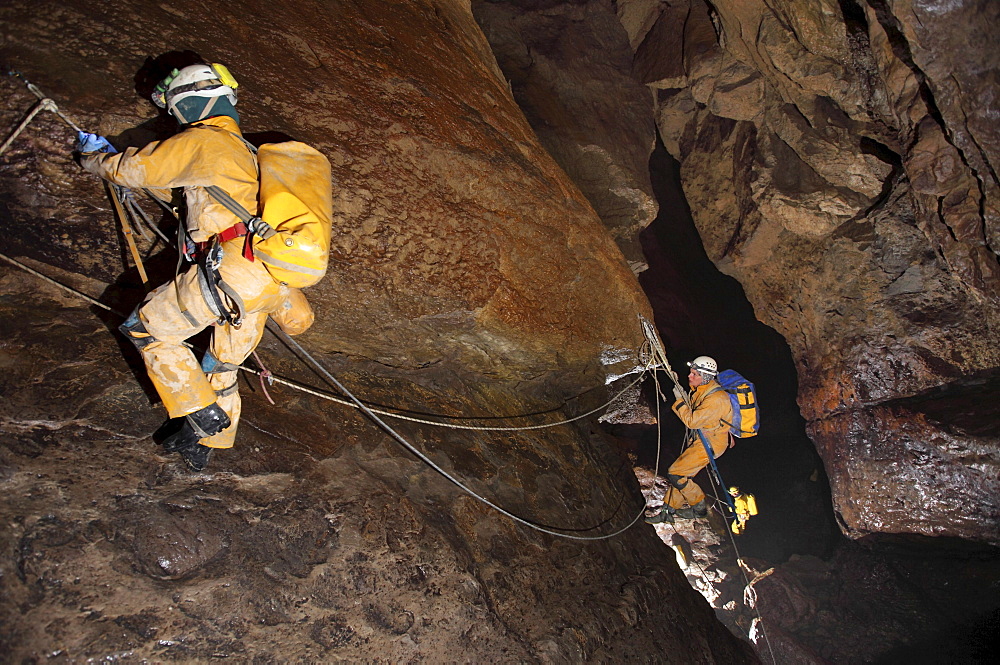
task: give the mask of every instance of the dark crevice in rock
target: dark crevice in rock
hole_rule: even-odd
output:
[[[651,268],[639,278],[657,314],[657,323],[675,369],[696,355],[706,354],[715,357],[723,366],[735,368],[756,383],[762,401],[765,424],[757,438],[741,441],[721,458],[718,465],[726,482],[756,494],[761,510],[760,522],[740,538],[746,555],[780,561],[795,553],[828,554],[840,538],[834,527],[825,471],[807,435],[795,401],[797,382],[788,346],[773,330],[757,321],[739,283],[718,271],[705,252],[679,184],[679,166],[659,141],[649,163],[660,208],[659,217],[640,237]],[[675,457],[684,431],[666,407],[663,413],[663,448],[660,469],[662,475]],[[638,439],[639,464],[652,465],[655,448],[655,428],[631,426],[620,435]],[[702,475],[697,481],[707,490],[708,484]]]
[[[946,430],[959,434],[982,437],[988,437],[1000,432],[1000,402],[997,398],[1000,393],[1000,370],[987,370],[962,377],[912,396],[884,402],[884,406],[900,406],[925,415],[931,420]]]
[[[864,220],[881,209],[890,199],[898,187],[900,178],[903,174],[903,166],[901,157],[887,146],[870,137],[862,136],[860,140],[860,150],[861,154],[873,155],[883,162],[891,166],[891,171],[883,181],[883,186],[881,191],[870,206],[857,214],[851,221]]]
[[[875,13],[880,25],[888,37],[890,45],[896,57],[912,71],[918,83],[921,98],[927,106],[929,114],[947,135],[950,131],[936,103],[933,92],[923,71],[916,63],[911,52],[909,43],[902,29],[887,0],[866,0]]]

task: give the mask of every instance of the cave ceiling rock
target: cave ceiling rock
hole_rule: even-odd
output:
[[[740,61],[719,47],[716,34],[706,6],[703,2],[682,3],[662,4],[647,12],[652,19],[651,28],[644,32],[633,62],[634,75],[655,90],[688,89],[696,102],[708,107],[714,115],[740,120],[752,120],[760,114],[764,92],[763,79],[754,68]],[[619,11],[624,21],[635,12],[634,2]]]
[[[476,0],[471,5],[514,96],[541,143],[582,192],[618,244],[633,270],[640,273],[646,265],[636,238],[639,232],[655,219],[658,209],[649,178],[648,161],[656,140],[651,92],[630,77],[632,53],[624,30],[606,1],[541,3],[491,2]]]
[[[922,211],[923,227],[931,240],[940,250],[954,271],[979,292],[1000,299],[1000,264],[997,260],[997,247],[991,243],[987,225],[990,220],[988,197],[983,196],[982,183],[967,166],[959,150],[948,140],[938,124],[930,118],[925,118],[918,128],[916,140],[904,164]]]

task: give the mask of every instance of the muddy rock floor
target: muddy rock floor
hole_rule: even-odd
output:
[[[703,662],[749,662],[750,647],[732,637],[683,578],[670,553],[644,524],[607,543],[579,544],[525,531],[458,491],[354,411],[275,386],[270,391],[277,404],[270,407],[258,385],[243,380],[244,416],[236,449],[216,452],[206,473],[191,473],[150,438],[165,417],[140,369],[125,361],[134,350],[122,346],[113,329],[120,319],[17,270],[0,266],[0,596],[0,645],[6,662],[158,661],[319,662],[332,659],[377,661],[570,662],[646,657],[668,643],[702,654]],[[534,494],[545,498],[530,510],[554,509],[547,519],[595,519],[573,492],[599,490],[618,502],[642,502],[638,486],[613,479],[604,466],[573,461],[588,445],[578,432],[528,449],[522,466],[496,467],[494,480],[480,488],[510,502]],[[476,449],[476,444],[449,436],[439,440],[438,462],[472,476],[488,472],[490,465],[454,451]],[[272,339],[265,339],[259,350],[279,376],[294,373]],[[69,272],[54,275],[86,293],[101,293],[103,285]],[[506,461],[514,453],[502,447],[488,453]],[[623,478],[632,471],[618,461]]]

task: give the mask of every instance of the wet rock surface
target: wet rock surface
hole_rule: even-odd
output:
[[[614,539],[596,542],[565,541],[518,526],[463,493],[352,409],[279,386],[264,389],[243,376],[244,414],[236,448],[215,453],[206,474],[190,474],[150,438],[164,417],[134,353],[113,330],[144,293],[125,255],[99,184],[75,168],[69,153],[73,138],[57,117],[44,112],[0,159],[4,252],[96,298],[118,314],[95,307],[7,264],[0,266],[0,395],[0,587],[0,643],[11,661],[81,660],[311,662],[338,660],[533,662],[640,660],[667,649],[696,662],[754,662],[751,648],[728,633],[679,573],[662,544],[641,523]],[[332,160],[336,190],[333,265],[326,281],[309,291],[318,322],[300,341],[353,390],[370,402],[434,414],[487,417],[529,413],[531,422],[581,413],[605,401],[604,376],[633,370],[641,335],[635,317],[650,310],[626,261],[590,205],[538,143],[517,107],[466,4],[445,1],[420,4],[299,5],[294,10],[254,1],[205,13],[202,4],[123,2],[107,8],[85,3],[5,3],[1,56],[54,98],[70,118],[125,147],[168,135],[172,129],[142,95],[146,59],[182,47],[228,64],[241,80],[242,125],[253,141],[289,135],[318,147]],[[484,433],[395,422],[399,433],[474,491],[537,523],[578,533],[603,533],[627,525],[643,502],[628,465],[596,423],[536,432]],[[273,373],[327,391],[315,374],[269,336],[258,350]],[[17,79],[4,78],[0,122],[13,127],[35,101]],[[172,275],[175,255],[150,238],[137,240],[157,284]],[[170,222],[149,206],[148,213],[169,232]]]
[[[636,236],[656,217],[657,205],[651,189],[647,164],[655,139],[652,97],[643,85],[630,75],[632,56],[625,32],[610,3],[601,1],[528,3],[473,1],[473,13],[486,36],[515,98],[545,148],[583,192],[617,242],[635,272],[645,270],[646,262]]]
[[[278,386],[269,389],[277,404],[270,407],[259,388],[244,381],[246,423],[236,449],[217,452],[207,473],[193,475],[149,438],[160,419],[94,309],[19,271],[0,267],[6,360],[0,421],[0,506],[5,518],[0,534],[0,582],[5,600],[0,615],[4,648],[13,661],[45,658],[69,662],[95,658],[178,661],[230,658],[260,662],[320,661],[332,659],[463,660],[499,662],[642,659],[668,644],[702,662],[747,662],[751,655],[718,625],[646,527],[635,527],[619,538],[595,543],[567,542],[518,527],[455,488],[352,410]],[[398,429],[476,491],[549,526],[573,529],[626,525],[639,497],[629,468],[597,430],[584,426],[531,435],[454,434],[403,424]],[[295,363],[291,354],[269,339],[259,349],[275,368]],[[282,433],[300,415],[309,417],[293,438]],[[449,406],[468,409],[473,403],[452,392]],[[61,393],[59,389],[82,384],[84,389]],[[365,388],[385,399],[378,385]]]
[[[778,331],[789,345],[797,367],[800,408],[832,482],[834,507],[845,532],[853,538],[880,532],[957,536],[997,545],[999,425],[994,408],[1000,334],[997,226],[997,129],[987,120],[996,110],[998,60],[995,50],[971,51],[956,44],[995,33],[1000,20],[996,3],[969,1],[944,5],[871,2],[649,2],[633,0],[617,7],[635,52],[635,72],[657,92],[657,125],[667,151],[678,160],[685,198],[709,257],[722,271],[739,279],[758,319]]]

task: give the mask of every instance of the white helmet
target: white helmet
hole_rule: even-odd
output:
[[[209,98],[226,96],[231,104],[236,105],[238,83],[225,66],[217,63],[191,65],[179,70],[173,70],[170,75],[158,84],[152,96],[154,103],[161,108],[167,108],[171,114],[177,116],[177,103],[184,99],[191,97]]]
[[[706,356],[699,356],[692,361],[687,363],[690,368],[698,372],[708,379],[714,378],[718,373],[718,367],[717,363],[713,358]]]

